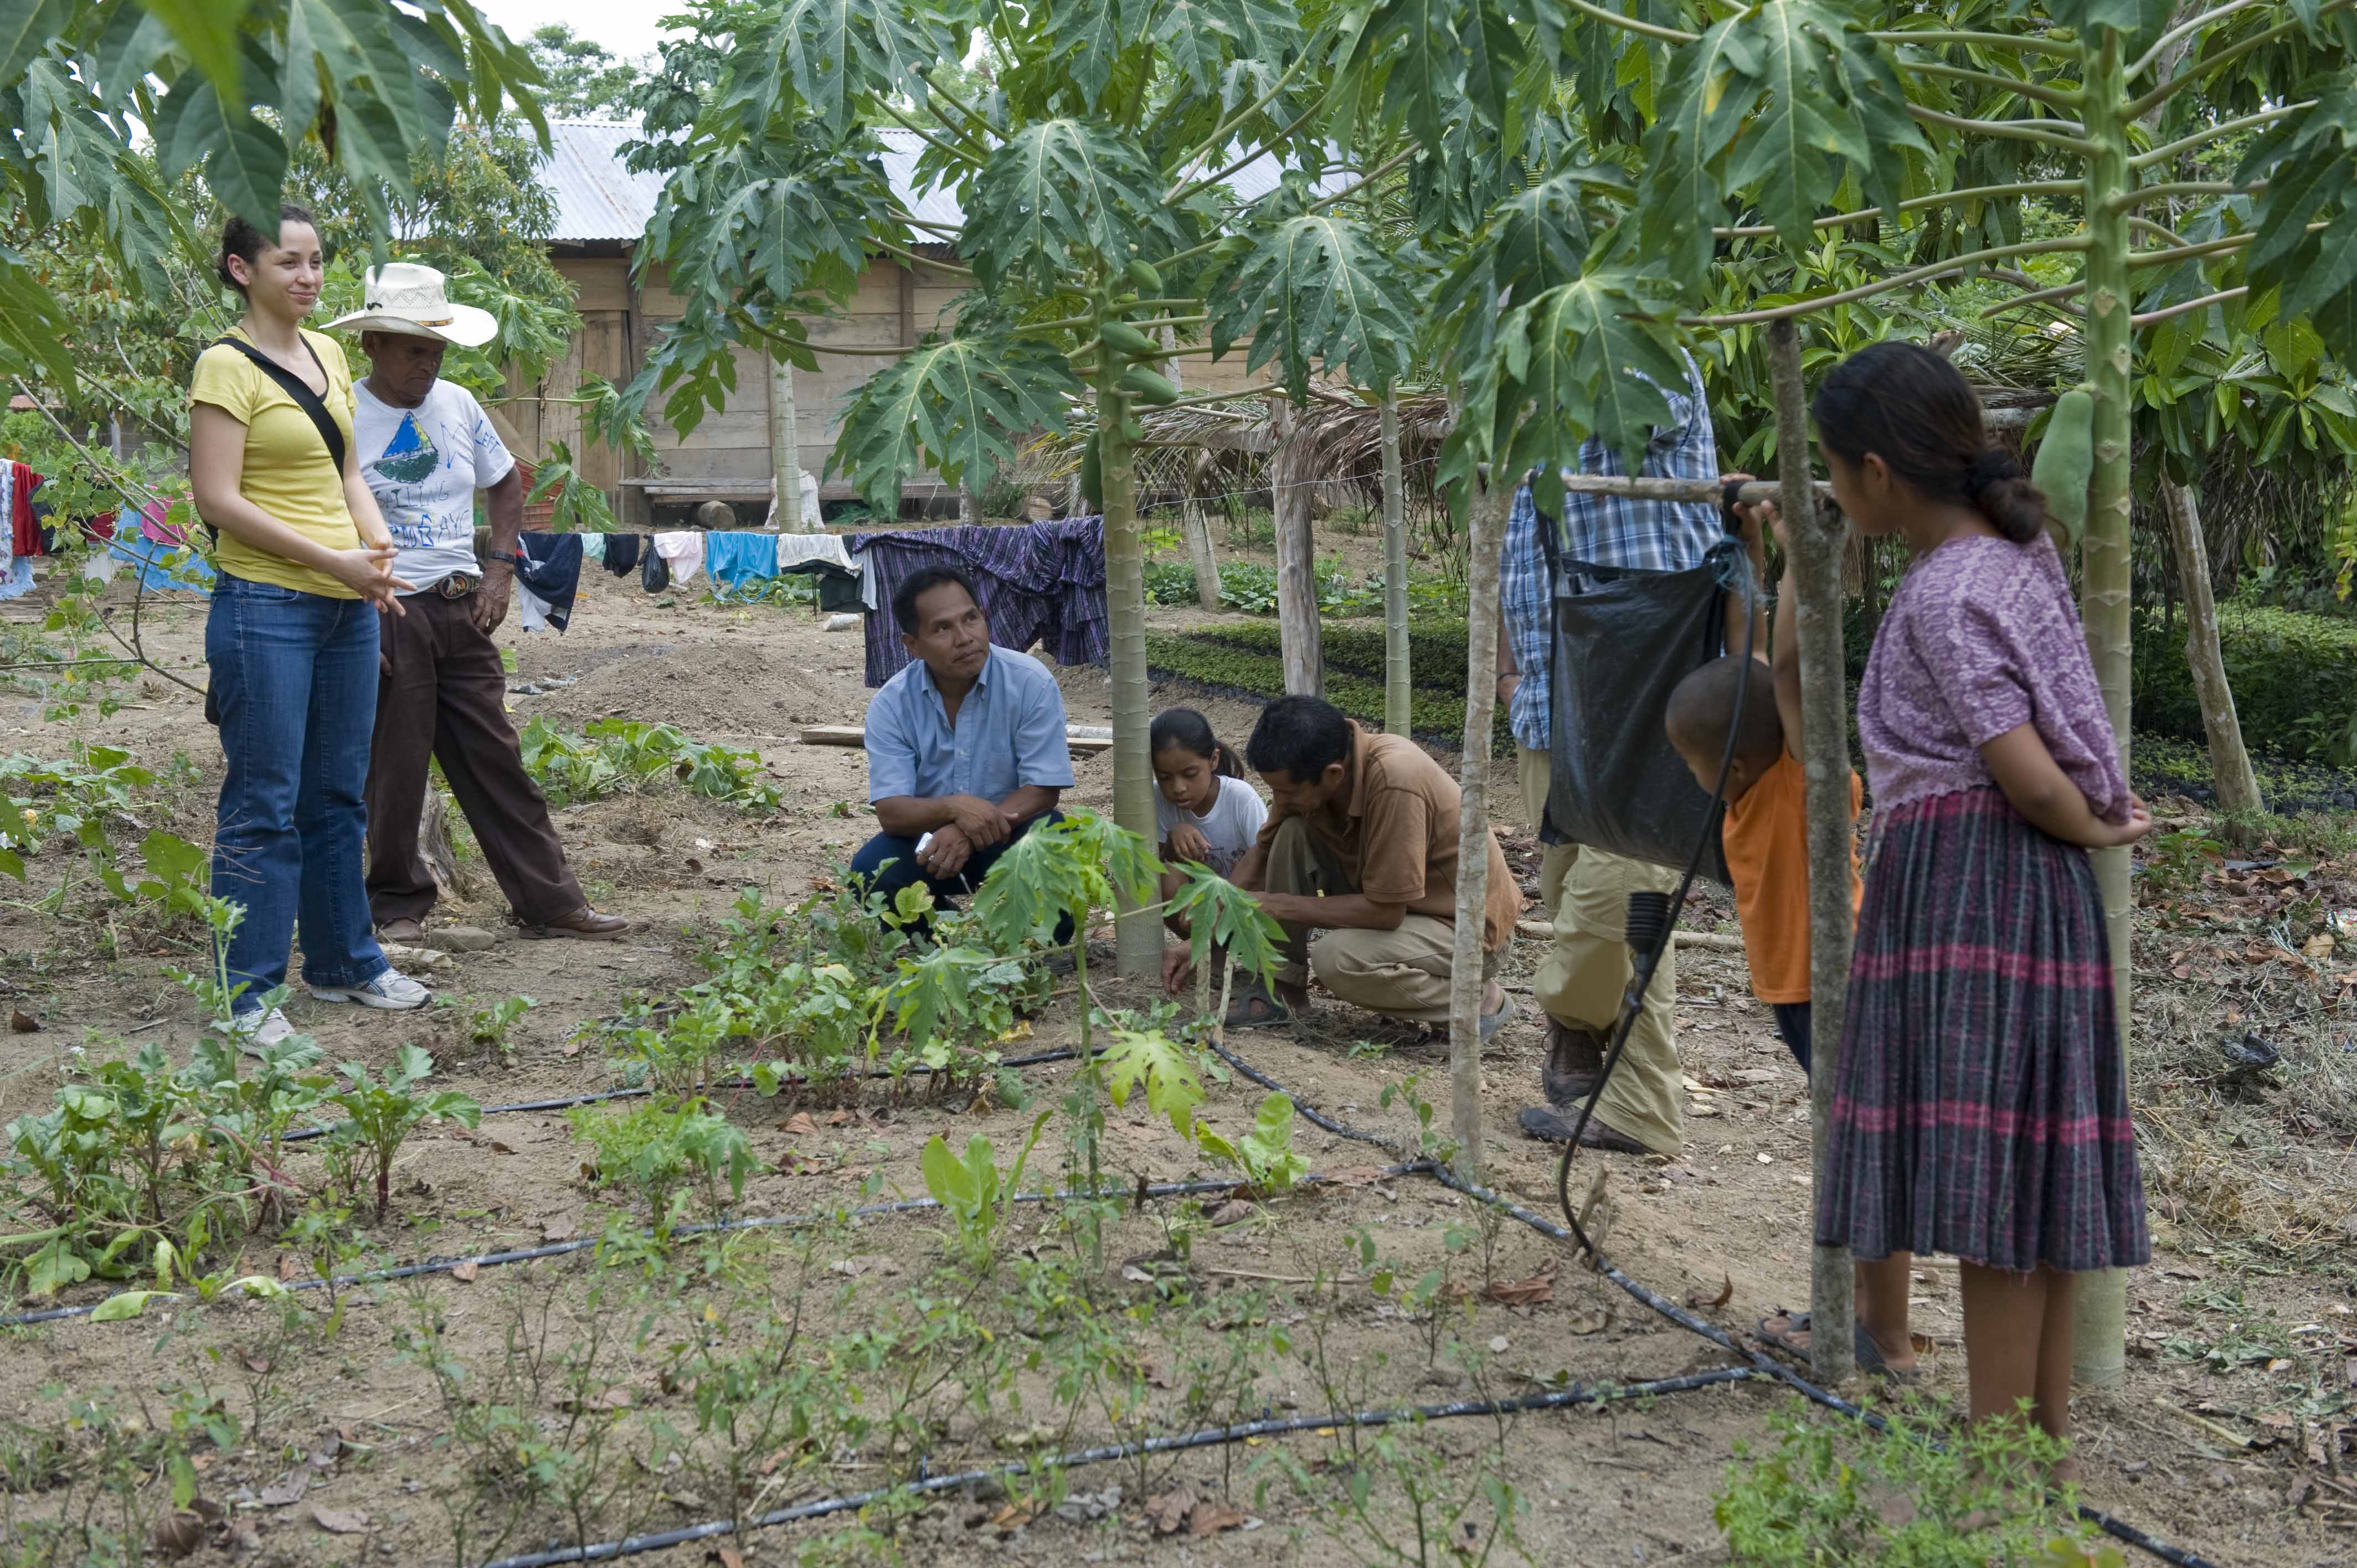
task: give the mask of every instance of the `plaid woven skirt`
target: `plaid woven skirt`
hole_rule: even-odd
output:
[[[1910,802],[1883,820],[1866,880],[1838,1062],[1827,1187],[1820,1205],[1816,1239],[1873,1261],[1898,1251],[1948,1253],[1986,1266],[2024,1273],[2042,1263],[2067,1272],[2147,1262],[2149,1244],[2099,895],[2087,854],[2033,828],[1993,786]]]

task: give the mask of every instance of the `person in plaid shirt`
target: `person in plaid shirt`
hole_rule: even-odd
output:
[[[1554,947],[1534,975],[1534,993],[1549,1020],[1542,1083],[1545,1104],[1524,1110],[1520,1123],[1533,1136],[1564,1140],[1601,1066],[1602,1050],[1631,974],[1625,929],[1626,896],[1634,889],[1674,890],[1677,872],[1575,844],[1544,847],[1540,897],[1555,925]],[[1527,820],[1540,825],[1550,784],[1552,590],[1541,529],[1549,525],[1526,482],[1514,499],[1501,554],[1498,694],[1508,704]],[[1684,1137],[1682,1080],[1674,1037],[1674,950],[1665,951],[1622,1058],[1582,1136],[1583,1144],[1630,1153],[1678,1153]],[[1562,493],[1562,558],[1621,567],[1675,572],[1697,567],[1723,530],[1712,505]],[[1686,387],[1664,392],[1674,422],[1652,432],[1639,475],[1721,482],[1713,423],[1698,371],[1688,355]],[[1611,476],[1627,473],[1621,452],[1590,436],[1580,448],[1580,473]]]

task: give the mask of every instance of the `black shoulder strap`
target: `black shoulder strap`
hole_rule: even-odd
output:
[[[244,340],[225,335],[212,346],[228,346],[245,356],[287,394],[313,424],[339,476],[345,470],[346,448],[342,435],[332,417],[323,398],[308,387],[301,379]],[[316,351],[304,338],[305,349],[319,363]],[[332,382],[321,363],[322,378]]]

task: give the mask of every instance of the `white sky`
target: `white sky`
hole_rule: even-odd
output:
[[[662,0],[476,0],[477,12],[519,40],[539,27],[551,22],[569,22],[576,36],[590,38],[619,57],[638,57],[652,51],[661,34],[657,20],[673,8]]]

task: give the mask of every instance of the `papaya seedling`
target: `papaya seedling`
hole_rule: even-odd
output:
[[[428,1052],[413,1044],[403,1047],[382,1079],[372,1077],[364,1064],[354,1061],[339,1065],[348,1087],[326,1097],[346,1112],[327,1139],[327,1158],[340,1185],[356,1193],[363,1179],[373,1185],[375,1218],[382,1223],[388,1212],[392,1166],[403,1144],[417,1126],[430,1121],[452,1120],[470,1128],[479,1125],[480,1109],[477,1101],[457,1090],[420,1093],[417,1087],[433,1073],[434,1062]]]
[[[1024,1169],[1052,1112],[1044,1112],[1036,1116],[1010,1170],[1002,1180],[989,1139],[978,1133],[970,1138],[963,1159],[952,1155],[945,1139],[936,1133],[923,1147],[921,1166],[927,1188],[955,1224],[958,1247],[969,1267],[978,1272],[986,1269],[995,1254],[1008,1197],[1020,1190]]]

